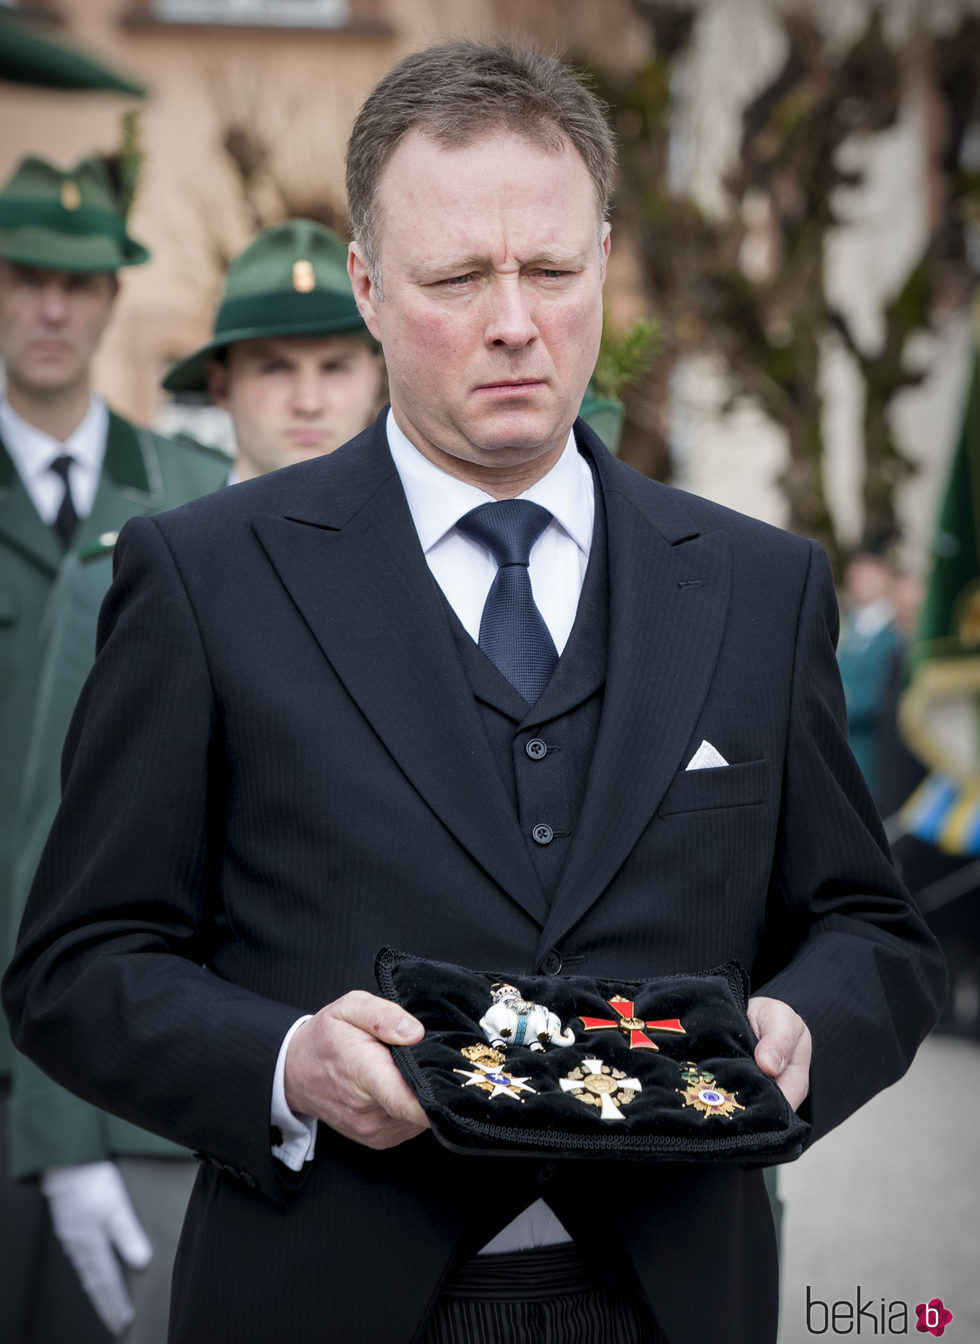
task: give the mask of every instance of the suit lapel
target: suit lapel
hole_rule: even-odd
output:
[[[458,840],[503,890],[543,925],[548,906],[486,738],[457,651],[441,595],[422,554],[401,485],[389,456],[382,418],[337,459],[325,461],[323,494],[289,517],[255,516],[252,525],[280,578],[338,676],[410,781]]]
[[[555,945],[599,897],[633,849],[640,834],[653,817],[674,774],[687,763],[682,759],[708,692],[721,641],[729,599],[730,561],[728,539],[721,531],[701,535],[685,513],[682,497],[635,476],[604,453],[596,453],[608,524],[610,616],[608,665],[602,715],[587,787],[574,840],[543,936],[541,948]]]
[[[53,578],[63,557],[63,550],[53,528],[44,522],[38,513],[4,445],[0,441],[0,540]]]

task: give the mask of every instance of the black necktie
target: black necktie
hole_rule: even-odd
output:
[[[51,462],[49,469],[60,477],[64,484],[64,494],[53,526],[66,550],[70,545],[78,523],[78,517],[72,497],[69,479],[69,470],[74,460],[70,455],[62,454]]]
[[[479,646],[528,703],[533,705],[550,679],[558,659],[557,650],[540,612],[534,602],[528,570],[530,550],[551,519],[549,511],[531,501],[510,499],[485,504],[477,507],[458,521],[457,526],[464,533],[485,545],[499,565],[483,610],[479,634]]]

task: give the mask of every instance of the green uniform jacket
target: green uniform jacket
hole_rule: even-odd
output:
[[[34,869],[59,802],[61,747],[75,703],[94,657],[96,619],[112,573],[112,551],[116,534],[128,517],[169,509],[223,485],[231,464],[223,454],[191,443],[165,439],[110,413],[104,464],[92,511],[80,526],[72,551],[65,555],[52,528],[41,520],[4,446],[0,441],[0,742],[0,949],[7,964]],[[27,1175],[54,1164],[98,1160],[117,1153],[163,1153],[180,1151],[91,1107],[57,1086],[11,1047],[5,1022],[0,1028],[0,1074],[14,1074],[11,1108],[11,1168],[14,1175]]]

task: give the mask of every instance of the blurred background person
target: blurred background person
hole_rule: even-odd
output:
[[[234,480],[242,480],[333,450],[360,432],[379,410],[383,380],[382,357],[357,312],[346,271],[346,244],[331,230],[307,220],[291,220],[263,231],[229,267],[223,299],[216,313],[212,338],[205,346],[178,364],[162,382],[171,393],[209,393],[214,403],[231,414],[235,448]]]
[[[980,362],[975,356],[960,421],[960,427],[933,533],[931,566],[921,608],[912,631],[899,706],[899,728],[910,755],[919,764],[918,777],[910,774],[897,800],[892,843],[906,879],[947,956],[951,988],[938,1030],[980,1041],[980,524],[977,483],[980,479]]]
[[[150,253],[127,234],[126,223],[103,163],[90,157],[66,173],[39,157],[25,157],[0,192],[0,354],[6,373],[6,394],[0,402],[0,728],[0,914],[3,940],[9,934],[18,812],[40,671],[38,630],[54,584],[71,557],[121,525],[128,516],[184,501],[215,486],[222,472],[217,457],[198,448],[169,442],[113,413],[92,387],[91,363],[113,312],[119,288],[118,269],[146,262]],[[5,1026],[0,1033],[0,1131],[4,1134],[0,1224],[0,1292],[6,1325],[18,1341],[88,1340],[105,1336],[53,1238],[37,1187],[15,1186],[7,1175],[6,1132],[12,1051]],[[149,1251],[131,1223],[116,1230],[121,1253],[141,1263]]]
[[[210,342],[171,371],[164,383],[171,390],[209,392],[230,415],[235,441],[234,460],[188,443],[169,444],[161,470],[166,481],[176,461],[200,459],[206,471],[183,489],[162,490],[142,511],[176,505],[198,493],[333,450],[365,427],[378,408],[383,378],[382,360],[356,309],[346,271],[346,244],[328,229],[308,220],[291,220],[263,231],[231,264]],[[172,1261],[196,1164],[184,1150],[90,1106],[60,1088],[17,1053],[10,1120],[11,1167],[16,1178],[40,1178],[58,1230],[105,1327],[131,1344],[162,1344],[166,1336]],[[99,607],[109,585],[116,532],[134,505],[121,505],[98,537],[88,537],[60,572],[47,605],[42,654],[36,671],[37,703],[25,764],[13,897],[13,933],[60,794],[59,756],[72,711],[92,661]],[[82,1338],[61,1325],[42,1336],[45,1344]]]
[[[899,642],[895,627],[894,569],[888,553],[894,537],[889,533],[866,539],[850,558],[844,573],[841,627],[837,654],[845,695],[849,742],[875,801],[881,810],[878,745],[885,705],[885,689]]]

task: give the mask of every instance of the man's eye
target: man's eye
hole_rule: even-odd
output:
[[[460,287],[470,281],[473,277],[473,273],[464,274],[447,278],[443,283],[450,287]]]

